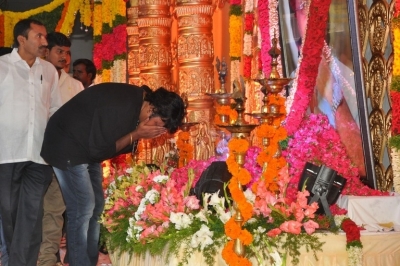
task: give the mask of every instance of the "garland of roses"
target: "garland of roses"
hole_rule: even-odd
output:
[[[252,57],[253,39],[254,17],[254,7],[253,5],[254,1],[252,0],[246,0],[245,3],[244,27],[243,48],[244,65],[243,74],[244,78],[249,79],[251,78],[251,69]]]
[[[185,165],[185,161],[187,163],[193,159],[193,153],[194,149],[192,145],[189,143],[190,137],[190,133],[188,132],[180,131],[178,135],[178,139],[176,143],[178,151],[179,151],[179,158],[178,167],[182,167]]]
[[[250,182],[251,176],[249,172],[238,164],[235,159],[235,153],[245,153],[249,147],[249,142],[245,139],[241,139],[233,138],[228,142],[229,156],[226,162],[229,172],[233,175],[228,185],[229,190],[232,196],[232,200],[236,203],[237,207],[236,211],[240,212],[243,218],[243,224],[252,217],[253,208],[252,204],[247,201],[242,190],[239,189],[239,184],[244,185]],[[244,246],[250,245],[253,239],[251,233],[245,229],[242,229],[235,220],[234,215],[224,225],[226,234],[231,240],[227,243],[222,251],[222,256],[228,265],[233,266],[251,265],[251,262],[247,258],[238,256],[234,251],[234,244],[236,239],[239,239]]]
[[[271,46],[270,39],[271,41],[270,31],[269,18],[270,14],[269,5],[269,1],[261,0],[259,0],[258,3],[259,21],[259,25],[261,37],[261,54],[260,58],[262,62],[261,66],[264,73],[268,76],[271,71],[271,62],[272,60],[268,53],[268,52],[271,48]]]
[[[293,135],[299,127],[303,119],[310,102],[316,82],[324,41],[331,0],[322,0],[318,1],[312,0],[309,7],[309,12],[307,24],[307,30],[302,50],[302,54],[306,54],[308,56],[302,58],[300,65],[298,66],[299,70],[297,77],[297,90],[294,96],[294,101],[290,111],[286,119],[285,126],[289,135]]]
[[[336,215],[335,218],[335,223],[340,225],[338,226],[344,231],[346,235],[346,249],[348,252],[349,257],[349,261],[348,266],[355,266],[362,265],[362,257],[363,255],[362,250],[363,246],[361,242],[361,238],[360,229],[355,222],[346,216],[342,215]]]

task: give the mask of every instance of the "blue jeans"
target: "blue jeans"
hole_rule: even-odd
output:
[[[1,215],[0,218],[0,241],[1,265],[4,266],[8,266],[8,253],[6,243],[5,241],[4,234],[2,226]]]
[[[68,257],[70,266],[96,266],[98,259],[98,248],[100,228],[99,220],[104,207],[104,199],[102,185],[102,171],[100,163],[94,164],[84,164],[73,166],[69,166],[66,171],[54,167],[54,171],[59,182],[66,206],[67,222],[67,243]]]

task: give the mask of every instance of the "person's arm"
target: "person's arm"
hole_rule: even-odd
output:
[[[143,139],[149,139],[157,137],[167,132],[167,129],[161,126],[149,125],[148,126],[149,119],[148,119],[138,124],[140,125],[133,131],[117,140],[116,143],[116,151],[117,153],[123,149],[128,146],[131,146],[136,140]]]

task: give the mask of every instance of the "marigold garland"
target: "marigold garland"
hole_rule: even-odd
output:
[[[233,138],[228,142],[229,156],[226,162],[230,173],[233,175],[228,185],[229,190],[233,200],[237,206],[236,211],[240,212],[243,218],[244,223],[252,217],[253,208],[252,204],[248,203],[242,190],[240,189],[239,184],[244,185],[250,182],[251,176],[247,169],[243,168],[236,162],[235,155],[239,154],[243,154],[249,149],[249,142],[245,139],[241,139]],[[238,256],[234,251],[233,246],[236,239],[239,239],[243,245],[250,245],[253,239],[251,234],[246,230],[241,228],[236,222],[234,216],[225,224],[225,231],[228,237],[232,239],[227,243],[222,252],[222,256],[228,265],[251,265],[250,261],[246,258]]]

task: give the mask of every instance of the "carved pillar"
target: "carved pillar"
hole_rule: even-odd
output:
[[[172,21],[170,13],[170,5],[168,0],[139,0],[138,9],[138,17],[137,21],[139,33],[139,58],[140,78],[143,84],[147,85],[154,90],[159,87],[164,87],[171,90],[171,70],[172,66],[171,43],[171,27]]]
[[[198,122],[199,124],[191,130],[192,139],[195,149],[194,159],[207,159],[215,154],[215,146],[212,132],[216,131],[211,124],[214,115],[213,108],[213,99],[205,94],[214,92],[214,47],[212,30],[213,24],[212,16],[214,11],[214,7],[211,0],[177,0],[175,12],[177,17],[178,32],[177,33],[177,58],[179,67],[178,86],[180,93],[187,93],[189,101],[188,114],[189,122]]]
[[[193,96],[202,95],[214,92],[214,76],[213,65],[214,57],[212,27],[213,23],[212,18],[214,8],[211,1],[191,0],[193,1],[177,0],[176,12],[178,27],[178,39],[177,48],[179,68],[179,75],[178,86],[181,93],[186,92],[189,97]]]
[[[139,56],[139,33],[137,21],[138,17],[138,5],[137,0],[131,0],[129,6],[127,9],[127,20],[128,52],[128,57],[127,61],[128,65],[128,78],[129,84],[137,85],[141,85],[140,79]]]
[[[390,137],[391,111],[390,102],[388,102],[390,87],[390,81],[392,73],[393,50],[390,44],[390,23],[392,19],[394,5],[395,1],[379,0],[357,0],[357,6],[358,14],[360,50],[362,54],[362,64],[367,101],[370,106],[368,109],[370,133],[371,131],[372,148],[377,186],[381,190],[390,190],[393,185],[393,177],[392,168],[387,158],[391,158],[388,145],[388,137]]]

